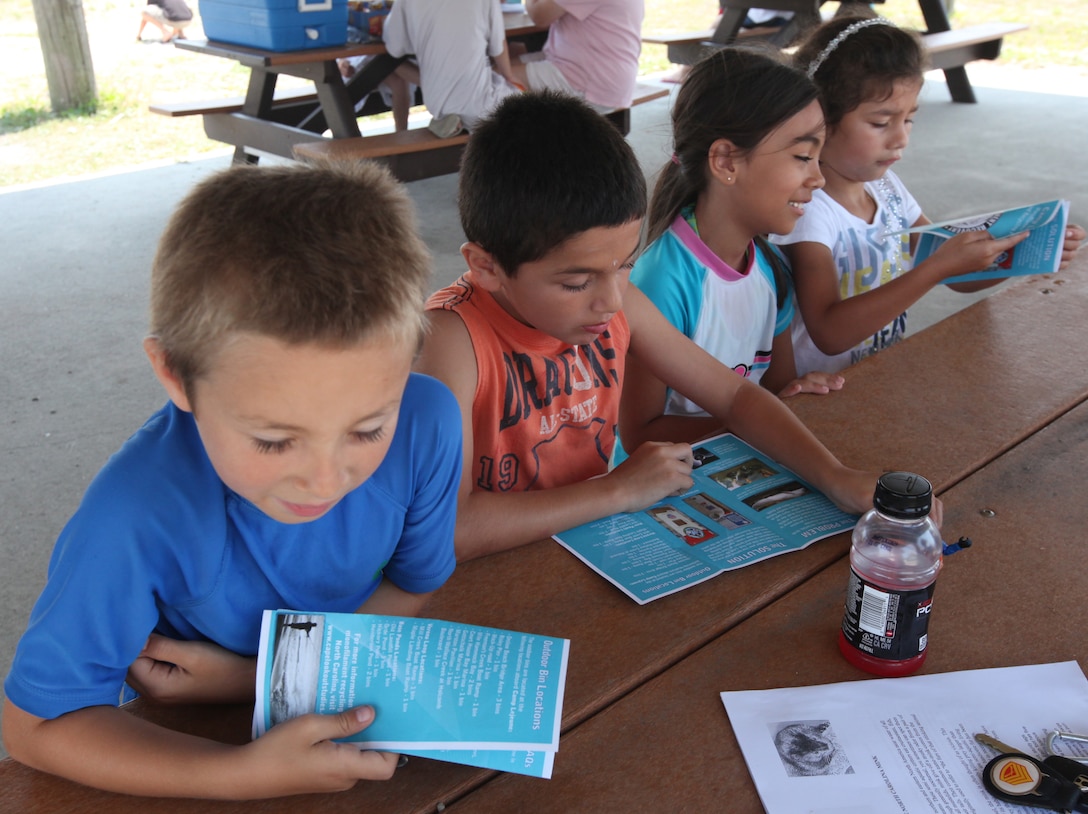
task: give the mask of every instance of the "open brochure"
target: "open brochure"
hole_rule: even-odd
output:
[[[962,232],[987,230],[997,239],[1026,231],[1031,232],[1027,238],[999,257],[988,269],[945,279],[946,283],[1056,272],[1060,265],[1065,232],[1068,222],[1069,200],[1053,200],[1047,202],[945,222],[914,227],[904,231],[921,234],[912,258],[915,266],[933,254],[941,244],[951,237]]]
[[[766,457],[732,434],[724,434],[696,444],[694,450],[693,487],[682,495],[668,498],[640,512],[618,514],[564,531],[553,538],[641,605],[721,574],[784,553],[803,549],[812,543],[853,527],[858,517],[841,512],[829,499],[784,467]]]
[[[378,749],[540,777],[549,777],[558,743],[569,648],[565,639],[430,619],[359,614],[268,610],[264,613],[257,669],[254,737],[258,737],[277,723],[307,713],[334,713],[365,703],[376,709],[375,721],[363,731],[346,739],[364,749]]]
[[[1076,661],[1061,663],[965,671],[900,678],[873,679],[820,686],[720,693],[722,701],[767,814],[806,812],[903,812],[910,814],[989,812],[1016,814],[1031,810],[993,798],[982,786],[982,770],[1001,753],[974,740],[980,732],[1038,759],[1046,757],[1048,736],[1053,731],[1088,733],[1088,683]],[[1082,758],[1088,755],[1088,744],[1060,740],[1057,745],[1067,757]]]

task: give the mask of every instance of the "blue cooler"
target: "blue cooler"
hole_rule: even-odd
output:
[[[222,42],[274,51],[291,51],[344,45],[347,41],[347,0],[199,0],[199,11],[203,29],[208,39]]]
[[[348,7],[348,25],[359,30],[359,42],[381,42],[385,18],[390,12],[394,0],[349,0]]]

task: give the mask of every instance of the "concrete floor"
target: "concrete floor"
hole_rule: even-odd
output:
[[[148,270],[158,237],[172,209],[196,181],[229,165],[229,152],[213,158],[19,190],[0,190],[0,561],[0,676],[6,675],[16,642],[42,584],[53,542],[90,479],[108,457],[165,398],[147,367],[140,344],[145,331]],[[1071,198],[1074,222],[1088,223],[1088,153],[1083,147],[1088,108],[1083,78],[1072,95],[1047,83],[1043,71],[1031,85],[1048,93],[985,86],[975,77],[979,105],[953,105],[941,79],[927,81],[911,147],[898,171],[931,218],[937,220],[1057,197]],[[456,215],[456,175],[411,183],[408,190],[417,205],[424,238],[435,254],[437,288],[463,271],[458,248],[463,239]],[[669,156],[669,97],[634,109],[631,140],[648,175],[662,166]],[[977,297],[935,290],[912,310],[912,331],[934,322]]]

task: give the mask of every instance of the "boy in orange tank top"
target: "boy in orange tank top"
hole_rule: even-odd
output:
[[[508,98],[474,132],[463,157],[458,203],[466,241],[461,250],[469,270],[454,284],[432,295],[427,307],[431,324],[416,368],[447,383],[461,406],[465,441],[455,538],[458,559],[464,560],[528,543],[616,512],[638,510],[691,487],[692,449],[688,443],[646,442],[611,472],[607,466],[615,440],[625,357],[632,353],[662,380],[719,419],[723,426],[809,481],[845,510],[859,514],[870,507],[877,474],[844,467],[777,398],[724,366],[677,331],[627,278],[639,249],[646,198],[645,178],[631,149],[618,130],[579,99],[552,93],[528,93]]]

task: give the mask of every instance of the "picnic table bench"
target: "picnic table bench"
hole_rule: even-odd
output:
[[[335,139],[361,137],[357,117],[388,111],[376,89],[404,58],[390,57],[381,41],[287,52],[279,52],[205,40],[175,40],[176,47],[201,54],[234,60],[251,71],[245,97],[205,101],[156,103],[151,106],[152,112],[173,117],[201,114],[207,136],[235,146],[234,162],[255,163],[260,152],[291,158],[295,145],[319,138],[327,129]],[[503,14],[507,38],[522,39],[534,37],[546,29],[535,25],[526,13]],[[372,57],[345,83],[341,75],[336,60],[354,56]],[[313,84],[301,89],[277,89],[278,76],[291,76],[307,80]]]
[[[765,39],[779,47],[788,47],[807,29],[822,22],[821,7],[828,0],[759,0],[758,7],[793,12],[793,16],[785,25],[778,27],[743,28],[743,22],[749,8],[757,6],[753,0],[720,0],[722,13],[714,28],[694,32],[651,34],[643,34],[643,42],[667,46],[668,59],[675,64],[692,64],[710,49],[753,38]],[[1028,28],[1023,24],[992,22],[952,29],[942,0],[917,0],[927,26],[922,36],[932,67],[943,71],[954,102],[975,103],[976,99],[965,69],[966,63],[981,59],[996,59],[1000,54],[1003,37]],[[852,6],[868,7],[857,0],[841,0],[838,14],[849,12]]]
[[[466,132],[442,139],[423,127],[405,131],[346,138],[328,138],[296,144],[293,149],[294,158],[306,161],[322,160],[341,161],[373,160],[386,165],[398,180],[409,181],[456,172],[459,167],[460,158],[469,137]],[[658,84],[638,83],[631,107],[666,96],[670,91],[668,87]],[[630,130],[630,107],[615,110],[605,114],[625,136]]]
[[[335,160],[373,159],[387,165],[399,180],[408,181],[456,172],[467,135],[438,138],[425,129],[362,136],[356,118],[389,110],[374,89],[403,59],[389,56],[380,42],[289,52],[275,52],[211,41],[179,40],[175,44],[184,50],[234,60],[251,70],[246,96],[202,101],[160,102],[150,105],[151,112],[171,117],[201,115],[207,136],[235,146],[234,162],[256,163],[258,151],[307,161],[319,157]],[[508,38],[521,39],[537,37],[548,29],[535,25],[526,13],[503,14]],[[372,57],[346,82],[341,78],[336,60],[361,54]],[[668,87],[639,83],[632,106],[668,95]],[[605,114],[626,135],[630,129],[630,108],[621,108]],[[312,86],[277,89],[277,78],[282,75],[310,80]],[[321,137],[328,130],[332,138]]]
[[[328,129],[337,137],[346,138],[360,135],[354,106],[363,100],[381,106],[380,96],[372,93],[400,61],[388,55],[380,44],[368,43],[290,52],[275,52],[211,41],[178,40],[175,47],[201,54],[234,60],[251,70],[245,97],[192,102],[158,103],[151,106],[152,112],[170,116],[202,115],[206,133],[209,137],[235,146],[234,161],[240,163],[255,163],[257,150],[290,158],[294,144],[310,140]],[[336,59],[362,55],[373,57],[346,84],[340,74]],[[308,80],[313,84],[304,88],[277,89],[277,80],[282,74]]]
[[[348,161],[371,160],[384,165],[400,180],[406,182],[456,172],[459,167],[461,155],[469,137],[466,132],[441,139],[425,127],[401,131],[348,138],[332,139],[305,142],[295,145],[293,152],[294,158],[305,161]]]

